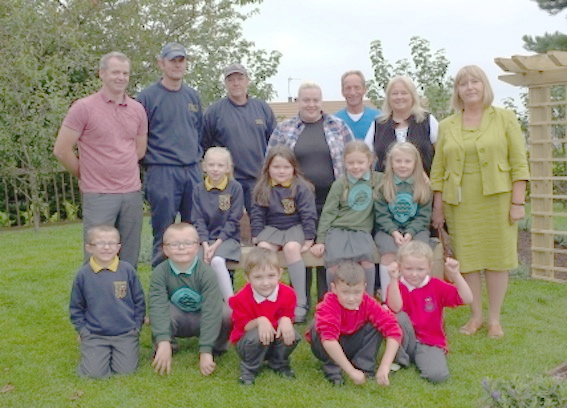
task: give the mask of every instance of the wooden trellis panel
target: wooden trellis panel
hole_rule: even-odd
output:
[[[498,77],[503,81],[518,86],[525,86],[529,88],[530,136],[529,145],[531,177],[530,183],[531,199],[532,277],[559,282],[567,282],[567,265],[556,263],[557,254],[567,254],[567,249],[555,248],[555,237],[567,236],[567,231],[558,229],[555,220],[562,218],[567,219],[566,205],[567,193],[562,191],[563,186],[567,186],[567,173],[554,174],[554,167],[560,169],[567,161],[566,157],[553,157],[554,148],[567,145],[565,130],[567,126],[567,52],[551,51],[546,54],[541,54],[530,56],[514,56],[510,58],[496,58],[494,62],[509,74]]]

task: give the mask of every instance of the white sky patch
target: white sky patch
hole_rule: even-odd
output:
[[[504,73],[494,62],[494,58],[532,54],[523,49],[522,35],[542,35],[546,32],[567,31],[566,13],[553,16],[538,8],[535,1],[527,0],[276,0],[265,0],[258,7],[261,12],[244,23],[244,34],[246,38],[256,43],[257,47],[269,50],[279,50],[283,55],[278,74],[270,80],[278,93],[276,101],[285,101],[288,96],[288,81],[291,97],[295,95],[301,80],[313,80],[321,84],[325,99],[342,99],[340,92],[340,75],[348,69],[361,69],[368,78],[372,76],[369,54],[370,42],[379,38],[382,42],[385,58],[392,63],[401,58],[410,58],[409,40],[413,36],[419,36],[430,41],[432,52],[443,48],[450,62],[449,71],[452,76],[464,65],[475,64],[486,70],[496,95],[496,103],[509,96],[516,97],[520,90],[497,79]]]

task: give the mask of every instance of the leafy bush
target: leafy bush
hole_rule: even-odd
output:
[[[550,377],[526,377],[524,378],[516,378],[512,380],[492,380],[486,379],[482,380],[482,385],[485,391],[488,395],[486,396],[487,406],[493,408],[513,408],[548,407],[563,407],[567,406],[567,384],[557,379]]]

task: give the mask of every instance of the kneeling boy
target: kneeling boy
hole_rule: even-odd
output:
[[[323,370],[328,380],[335,385],[343,384],[342,370],[357,384],[363,384],[367,378],[375,377],[379,385],[389,385],[389,377],[390,368],[402,339],[402,332],[393,314],[383,309],[377,301],[366,293],[365,272],[359,264],[348,260],[338,265],[330,292],[326,294],[322,302],[317,305],[313,327],[307,334],[307,338],[316,357],[323,362]],[[379,367],[376,372],[376,356],[382,337],[386,338],[386,348]]]
[[[247,284],[233,297],[229,301],[232,311],[233,328],[230,337],[231,343],[237,343],[238,353],[241,359],[240,368],[241,374],[239,380],[242,384],[251,385],[259,371],[264,360],[268,360],[269,366],[283,377],[294,378],[295,374],[290,366],[289,357],[300,339],[300,336],[293,326],[294,312],[296,305],[296,295],[292,288],[280,282],[282,271],[278,263],[277,253],[267,249],[256,247],[251,250],[246,259],[245,269]]]
[[[163,252],[167,258],[153,270],[150,285],[149,307],[152,334],[156,350],[152,365],[155,371],[160,374],[170,374],[174,337],[199,337],[199,363],[201,374],[207,376],[213,373],[216,367],[212,353],[220,354],[226,351],[228,336],[230,329],[230,312],[222,297],[215,272],[205,263],[198,258],[199,240],[195,227],[187,223],[171,224],[163,233]]]
[[[443,320],[443,307],[454,307],[472,302],[472,293],[468,285],[460,273],[458,261],[448,257],[445,263],[445,276],[455,284],[453,285],[430,276],[433,266],[433,253],[428,245],[419,241],[411,241],[398,249],[397,261],[389,265],[390,283],[388,287],[387,304],[396,315],[404,333],[404,338],[396,360],[402,366],[408,366],[414,361],[423,378],[435,383],[445,381],[449,376],[446,355],[448,349]]]
[[[131,373],[138,367],[139,333],[145,314],[145,303],[143,291],[135,269],[130,263],[119,260],[117,255],[120,248],[120,235],[115,227],[108,225],[98,225],[90,228],[87,232],[86,250],[91,256],[88,262],[79,269],[74,280],[70,302],[70,318],[80,337],[81,358],[78,368],[79,375],[94,378],[109,377],[112,373],[123,374]]]

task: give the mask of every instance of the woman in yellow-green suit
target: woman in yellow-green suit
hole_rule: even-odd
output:
[[[508,271],[517,266],[517,221],[525,216],[525,193],[529,172],[523,135],[515,115],[512,111],[492,106],[493,93],[485,73],[478,66],[465,66],[456,75],[452,102],[456,113],[440,122],[439,136],[431,172],[431,183],[434,194],[432,221],[434,226],[441,226],[446,222],[462,272],[473,293],[470,320],[460,329],[461,333],[471,335],[477,332],[483,325],[481,272],[484,270],[489,302],[488,319],[488,337],[501,338],[504,334],[500,321],[501,310],[508,284]]]

